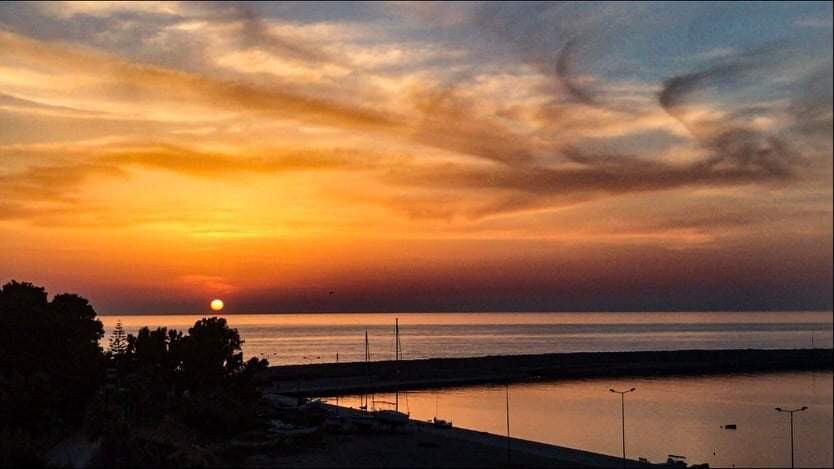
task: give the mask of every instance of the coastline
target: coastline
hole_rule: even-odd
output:
[[[431,467],[459,467],[463,466],[482,467],[582,467],[611,468],[634,467],[670,467],[662,463],[645,463],[630,459],[624,461],[621,457],[560,446],[512,437],[458,427],[446,428],[436,428],[431,423],[410,419],[404,429],[363,433],[361,438],[371,445],[378,439],[385,439],[387,448],[378,449],[377,461],[369,461],[372,466],[415,467],[414,461],[421,459],[412,456],[404,458],[401,454],[408,453],[408,445],[416,446],[423,454],[420,466]],[[359,410],[327,404],[320,404],[327,412],[344,420],[362,416],[367,414]],[[356,445],[358,437],[351,440]]]
[[[300,396],[328,396],[358,392],[375,392],[482,384],[548,380],[595,378],[622,376],[674,376],[814,370],[832,370],[832,348],[819,349],[743,349],[634,352],[594,352],[529,355],[505,355],[462,358],[438,358],[409,360],[335,363],[273,366],[257,375],[258,383],[282,394]]]

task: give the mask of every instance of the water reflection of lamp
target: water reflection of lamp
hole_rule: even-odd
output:
[[[609,389],[610,392],[620,394],[621,396],[621,405],[622,427],[622,442],[623,462],[624,467],[626,463],[625,435],[624,414],[624,395],[631,392],[633,392],[637,389],[633,387],[631,389],[624,391],[618,391],[613,389]]]
[[[808,409],[807,405],[802,407],[797,409],[783,409],[778,407],[774,409],[777,411],[790,414],[790,429],[791,451],[791,468],[794,468],[794,418],[793,413],[800,412]]]

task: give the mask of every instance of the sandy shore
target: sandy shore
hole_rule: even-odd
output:
[[[394,430],[378,427],[362,430],[352,427],[349,423],[337,430],[325,430],[298,439],[288,446],[259,452],[243,461],[246,467],[302,467],[307,468],[358,467],[386,467],[390,468],[431,467],[579,467],[622,468],[624,464],[622,458],[513,438],[509,441],[503,436],[459,428],[439,429],[428,423],[411,420],[408,425]],[[363,415],[361,411],[322,404],[321,408],[331,415],[339,416],[342,421],[349,422],[352,416]],[[650,465],[629,460],[625,466],[639,468],[666,467],[662,465]]]

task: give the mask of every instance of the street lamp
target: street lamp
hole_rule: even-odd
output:
[[[621,398],[621,405],[622,427],[622,439],[623,461],[624,467],[626,463],[625,435],[624,412],[624,396],[628,393],[633,392],[637,389],[633,387],[628,390],[622,391],[618,391],[614,389],[609,389],[610,392],[620,394]]]
[[[793,413],[804,411],[808,409],[807,405],[797,409],[783,409],[779,407],[775,408],[776,411],[784,413],[789,413],[790,417],[790,427],[791,449],[791,468],[794,468],[794,417]]]

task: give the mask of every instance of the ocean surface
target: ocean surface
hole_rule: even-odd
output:
[[[833,347],[832,312],[734,312],[676,313],[493,313],[253,314],[225,316],[230,326],[238,329],[244,341],[244,355],[265,357],[273,364],[323,363],[339,361],[362,361],[364,356],[364,337],[367,330],[372,361],[394,358],[394,319],[399,320],[402,355],[403,359],[591,351],[677,350],[682,349],[789,348]],[[100,315],[108,336],[118,320],[128,332],[134,333],[142,326],[156,327],[163,326],[185,331],[204,315]]]
[[[832,382],[834,375],[830,371],[679,378],[621,378],[513,384],[509,386],[510,434],[516,437],[618,456],[622,455],[621,398],[608,389],[626,390],[635,387],[636,391],[625,395],[626,455],[631,458],[645,457],[654,462],[664,462],[669,454],[686,456],[689,463],[709,463],[711,467],[790,467],[790,438],[789,415],[775,411],[775,407],[792,408],[808,406],[806,411],[795,414],[795,467],[832,467]],[[507,435],[505,386],[475,386],[433,391],[399,392],[399,409],[415,419],[427,420],[436,416],[453,422],[454,426]],[[378,409],[392,407],[383,403],[396,400],[389,394],[376,394],[373,398]],[[358,408],[360,396],[342,396],[338,400],[339,405]],[[727,424],[736,424],[737,430],[723,429]]]

